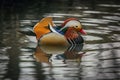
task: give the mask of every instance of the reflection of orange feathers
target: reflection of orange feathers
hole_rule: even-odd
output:
[[[49,59],[46,53],[41,50],[40,47],[37,47],[35,53],[34,52],[34,56],[36,60],[36,61],[41,62],[49,63]]]
[[[51,17],[47,17],[45,18],[44,18],[34,26],[33,30],[36,35],[37,40],[39,40],[41,36],[45,34],[50,32],[49,27],[48,29],[48,25],[49,23],[52,27],[54,25],[52,21],[52,18]]]

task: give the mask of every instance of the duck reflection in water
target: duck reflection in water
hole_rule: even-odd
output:
[[[60,47],[62,46],[37,46],[36,49],[35,53],[33,54],[35,59],[37,60],[35,61],[42,63],[46,63],[51,64],[58,60],[63,61],[61,62],[66,63],[66,60],[73,60],[80,61],[84,53],[85,52],[81,52],[82,48],[83,48],[83,44],[78,44],[80,45],[76,45],[72,46],[74,45],[68,47],[64,46]]]

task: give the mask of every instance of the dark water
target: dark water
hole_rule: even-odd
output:
[[[23,0],[19,1],[9,0],[10,1],[5,0],[1,0],[0,11],[0,67],[0,80],[120,80],[120,1],[118,0],[50,0],[46,0],[36,1],[38,0],[31,1]],[[68,47],[64,47],[44,46],[35,46],[37,45],[32,38],[18,32],[20,30],[26,31],[34,26],[41,18],[45,17],[48,16],[52,16],[54,21],[56,25],[60,25],[66,18],[74,17],[79,19],[81,22],[85,30],[88,34],[85,36],[83,36],[85,40],[85,44],[83,45],[72,46]]]

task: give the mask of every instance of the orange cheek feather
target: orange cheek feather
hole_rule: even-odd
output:
[[[69,39],[73,39],[78,37],[78,33],[73,29],[75,28],[70,28],[72,27],[68,28],[68,29],[65,34],[65,37]]]

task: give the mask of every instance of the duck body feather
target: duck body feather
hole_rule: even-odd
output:
[[[63,35],[52,32],[50,33],[49,33],[41,37],[39,43],[41,45],[50,45],[63,46],[67,46],[69,44],[65,37]]]

